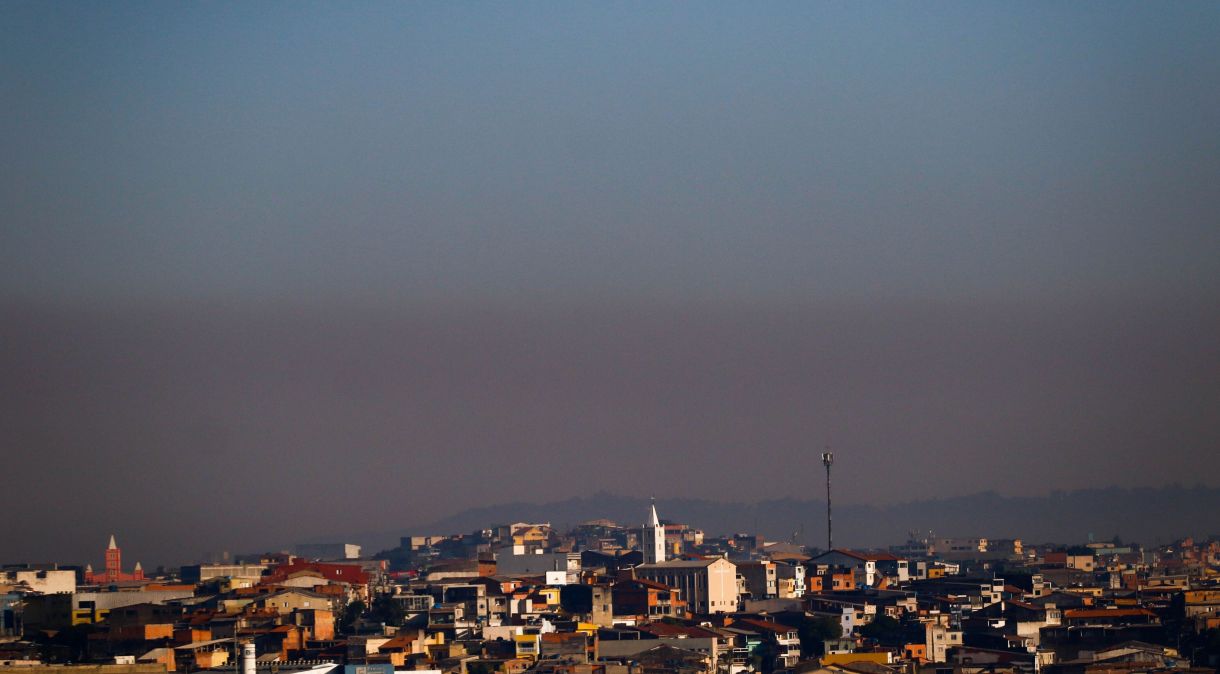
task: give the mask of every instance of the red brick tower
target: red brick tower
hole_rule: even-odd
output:
[[[110,538],[109,544],[105,552],[105,569],[104,576],[107,582],[114,582],[118,581],[122,573],[121,558],[121,551],[117,546],[113,533]]]

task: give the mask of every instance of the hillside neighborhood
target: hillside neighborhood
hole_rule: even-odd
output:
[[[353,543],[303,544],[294,549],[152,571],[126,561],[115,537],[111,536],[95,569],[33,563],[5,566],[0,574],[0,666],[34,674],[75,671],[117,674],[214,671],[374,674],[414,671],[472,674],[546,672],[581,674],[804,672],[854,674],[1125,674],[1149,672],[1215,672],[1220,659],[1220,540],[1182,540],[1153,548],[1115,540],[1036,544],[1015,539],[915,537],[884,549],[819,548],[796,540],[773,541],[751,533],[710,536],[694,524],[664,520],[655,502],[636,525],[594,519],[563,531],[544,521],[500,524],[470,532],[403,537],[398,547],[369,554]]]

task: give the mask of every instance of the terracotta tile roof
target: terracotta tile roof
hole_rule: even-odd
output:
[[[396,649],[409,649],[412,643],[417,640],[418,634],[399,634],[378,647],[378,651],[383,653],[392,651]]]
[[[1131,609],[1069,609],[1064,612],[1064,617],[1071,619],[1087,619],[1113,617],[1155,617],[1158,615],[1150,610],[1139,608]]]
[[[821,558],[835,553],[853,558],[863,561],[869,561],[868,557],[862,553],[847,549],[833,549],[814,557],[814,561],[815,561]]]
[[[574,632],[567,633],[549,632],[541,635],[541,641],[548,643],[561,643],[569,641],[584,641],[586,638],[586,634]]]
[[[861,556],[867,560],[876,561],[899,561],[901,558],[887,552],[881,552],[877,553],[862,553]]]
[[[669,591],[674,589],[667,585],[660,583],[643,579],[627,579],[615,583],[614,587],[620,586],[639,585],[650,588]]]
[[[782,624],[750,618],[744,618],[733,622],[735,626],[745,625],[757,629],[783,634],[796,631],[796,629]]]
[[[682,625],[658,622],[654,622],[638,626],[637,630],[660,637],[671,636],[685,636],[689,638],[710,638],[716,635],[701,627],[688,625]]]
[[[330,581],[364,585],[369,582],[369,575],[360,566],[347,564],[337,564],[318,562],[306,562],[299,560],[295,560],[291,563],[278,565],[268,572],[265,581],[273,582],[285,579],[302,571],[313,571]]]

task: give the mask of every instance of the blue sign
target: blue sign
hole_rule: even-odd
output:
[[[373,664],[349,664],[344,666],[344,674],[394,674],[394,666],[390,663],[375,663]]]

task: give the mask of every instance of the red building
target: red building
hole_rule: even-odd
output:
[[[145,579],[141,564],[137,562],[132,573],[128,574],[122,571],[121,552],[116,543],[113,533],[110,538],[108,547],[105,551],[105,570],[101,573],[94,573],[90,564],[86,569],[85,580],[86,584],[106,584],[118,582],[141,581]]]
[[[352,565],[304,561],[297,558],[287,564],[280,564],[266,572],[262,580],[264,584],[272,584],[284,581],[294,574],[303,571],[311,571],[316,573],[327,581],[343,583],[354,585],[368,585],[370,575],[357,565]]]

